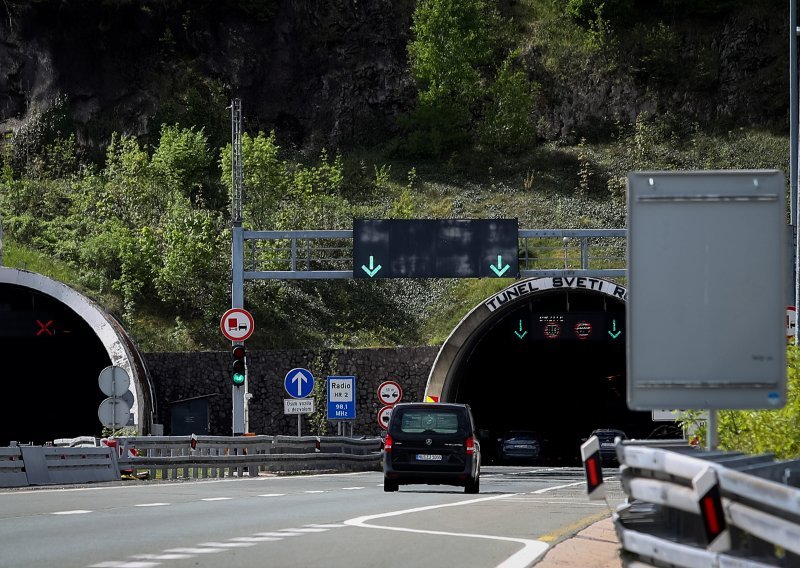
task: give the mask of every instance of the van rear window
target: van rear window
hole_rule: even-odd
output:
[[[420,410],[408,410],[403,413],[400,423],[400,430],[405,433],[417,433],[428,432],[446,434],[450,434],[458,432],[459,428],[459,413],[452,411],[437,411],[418,409]]]

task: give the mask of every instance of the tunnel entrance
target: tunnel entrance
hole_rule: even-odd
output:
[[[580,464],[579,446],[595,428],[621,428],[630,438],[673,437],[679,434],[668,423],[653,422],[651,412],[631,412],[626,404],[625,288],[608,281],[581,277],[531,279],[516,284],[489,299],[465,317],[442,348],[431,372],[426,393],[428,399],[470,404],[479,428],[489,431],[488,456],[493,454],[492,442],[509,430],[533,430],[544,440],[544,452],[538,463]]]
[[[87,298],[61,283],[38,274],[22,270],[0,268],[0,360],[2,364],[0,399],[10,403],[0,415],[0,448],[14,441],[24,444],[43,445],[58,438],[71,438],[79,436],[100,436],[104,427],[98,416],[98,408],[107,395],[100,390],[98,378],[103,368],[113,365],[123,368],[130,378],[130,389],[122,396],[131,410],[128,424],[144,434],[150,433],[154,419],[152,387],[138,350],[117,321]]]

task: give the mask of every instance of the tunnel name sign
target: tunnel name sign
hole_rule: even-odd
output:
[[[786,259],[785,178],[777,169],[675,172],[636,172],[628,174],[628,218],[627,261],[630,295],[627,305],[627,383],[628,405],[633,411],[669,408],[693,408],[697,409],[776,408],[786,403],[785,297]]]
[[[615,283],[595,278],[585,277],[554,277],[550,278],[539,278],[526,280],[507,288],[496,294],[484,302],[484,306],[491,312],[493,312],[507,303],[520,297],[540,291],[554,289],[582,289],[591,290],[603,293],[609,296],[617,297],[621,301],[627,301],[627,289]]]
[[[353,219],[353,277],[359,278],[517,278],[519,274],[518,219]]]

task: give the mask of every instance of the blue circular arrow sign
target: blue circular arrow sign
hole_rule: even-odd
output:
[[[296,368],[289,371],[285,376],[284,385],[286,392],[293,398],[306,398],[312,392],[314,384],[314,378],[309,370],[302,368]]]

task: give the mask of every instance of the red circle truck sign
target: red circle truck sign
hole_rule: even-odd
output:
[[[233,308],[226,311],[221,318],[220,326],[223,334],[226,338],[232,341],[243,341],[250,337],[254,330],[254,321],[252,315],[247,311],[241,308]]]

